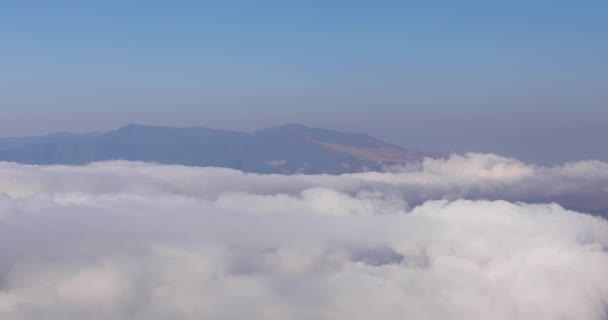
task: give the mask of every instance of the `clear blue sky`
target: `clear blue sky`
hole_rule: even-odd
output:
[[[245,130],[289,122],[367,133],[409,147],[446,151],[490,151],[542,162],[608,157],[608,0],[589,1],[267,1],[4,1],[0,3],[0,136],[39,134],[55,131],[87,131],[108,130],[130,122],[184,126],[194,125]]]

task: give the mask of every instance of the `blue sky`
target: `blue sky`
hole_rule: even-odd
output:
[[[608,6],[608,1],[115,1],[57,1],[1,1],[0,8],[0,136],[38,134],[56,131],[94,131],[111,129],[130,122],[183,126],[197,125],[246,131],[287,122],[297,122],[336,129],[365,132],[404,146],[442,151],[491,151],[539,162],[551,162],[589,158],[608,159],[604,138],[608,135]]]

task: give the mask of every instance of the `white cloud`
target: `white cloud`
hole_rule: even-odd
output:
[[[608,308],[608,223],[600,218],[567,210],[556,204],[528,204],[520,202],[560,201],[605,209],[608,165],[600,162],[578,162],[555,167],[537,167],[493,155],[471,154],[440,160],[429,160],[416,170],[340,175],[261,175],[216,168],[195,168],[124,162],[98,163],[82,167],[34,166],[0,163],[0,319],[48,319],[371,319],[605,319]]]
[[[70,275],[65,279],[59,282],[56,288],[60,298],[65,300],[68,304],[82,305],[90,307],[106,306],[115,304],[128,293],[129,289],[127,285],[128,279],[118,270],[109,266],[99,266],[92,269],[79,270],[76,274]]]

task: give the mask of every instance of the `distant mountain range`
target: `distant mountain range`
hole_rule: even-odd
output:
[[[55,164],[78,165],[107,160],[126,160],[195,166],[212,166],[233,168],[249,172],[266,173],[347,173],[381,169],[386,166],[417,162],[426,157],[438,157],[442,155],[436,153],[408,150],[361,133],[348,133],[318,128],[313,128],[298,124],[291,124],[263,129],[252,133],[245,133],[227,130],[219,130],[200,127],[179,128],[130,124],[113,131],[102,133],[74,134],[63,133],[32,137],[0,138],[0,161],[6,161],[30,164]]]

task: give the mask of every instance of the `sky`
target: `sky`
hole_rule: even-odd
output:
[[[183,126],[201,126],[247,131],[292,122],[347,131],[363,132],[406,147],[443,152],[492,152],[536,163],[551,163],[587,159],[608,160],[608,150],[605,146],[608,128],[608,1],[167,1],[4,1],[0,2],[0,136],[34,135],[60,131],[80,132],[109,130],[131,123]]]

